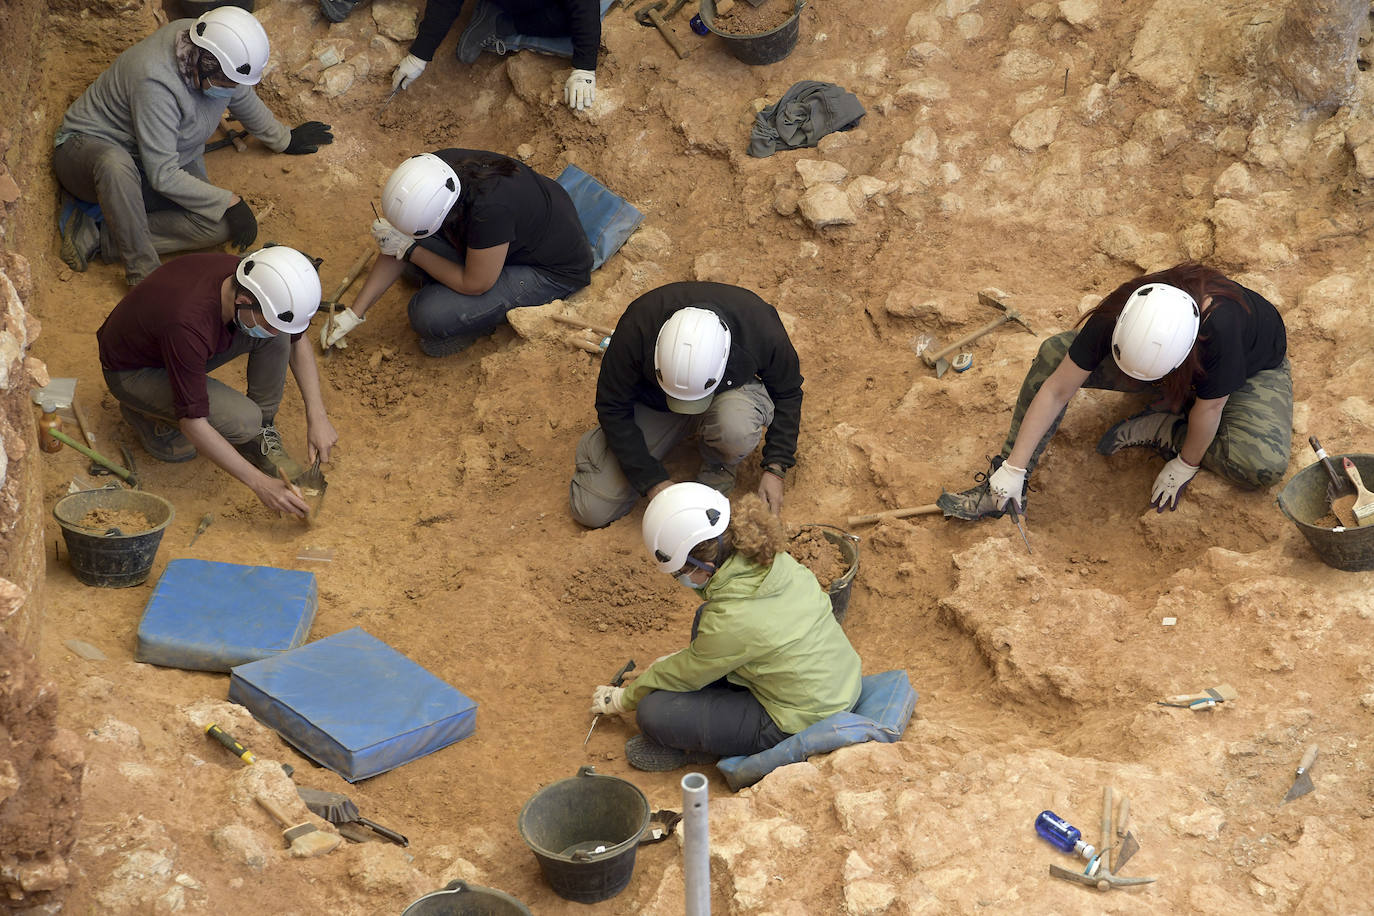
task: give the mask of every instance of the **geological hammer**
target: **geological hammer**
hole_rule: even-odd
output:
[[[970,343],[996,329],[1006,322],[1013,321],[1019,323],[1029,332],[1035,334],[1033,330],[1020,314],[986,292],[979,292],[978,297],[980,302],[1003,312],[1002,316],[992,321],[970,334],[939,350],[929,348],[920,355],[926,365],[934,369],[937,377],[941,378],[950,367],[948,357]]]

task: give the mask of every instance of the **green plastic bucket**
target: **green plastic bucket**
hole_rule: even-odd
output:
[[[1349,571],[1374,571],[1374,526],[1336,529],[1316,523],[1331,515],[1327,494],[1328,476],[1321,463],[1317,462],[1296,473],[1279,493],[1277,499],[1280,509],[1296,526],[1324,563],[1337,569]],[[1374,479],[1374,455],[1368,454],[1330,455],[1339,472],[1342,458],[1349,457],[1364,480]]]
[[[549,885],[560,897],[577,902],[593,903],[609,899],[624,890],[632,876],[638,844],[650,821],[650,807],[643,793],[631,783],[617,777],[596,774],[593,767],[582,766],[575,777],[554,782],[531,797],[520,812],[518,826],[520,834],[534,854]]]
[[[518,900],[501,891],[469,884],[459,879],[448,884],[444,889],[430,893],[414,901],[402,912],[402,916],[531,916],[531,911]]]
[[[139,585],[147,579],[163,534],[175,515],[174,506],[164,498],[142,491],[106,488],[73,493],[59,500],[52,510],[65,540],[73,573],[81,583],[96,587],[119,588]],[[152,527],[136,532],[126,532],[116,529],[101,530],[83,527],[80,523],[91,511],[98,508],[142,513]]]

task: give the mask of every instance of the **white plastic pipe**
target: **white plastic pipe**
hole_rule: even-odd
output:
[[[685,916],[710,916],[710,851],[708,805],[708,779],[700,773],[689,773],[682,778],[683,800]]]

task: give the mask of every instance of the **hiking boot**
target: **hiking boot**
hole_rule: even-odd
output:
[[[720,757],[702,752],[690,752],[663,745],[641,734],[629,738],[625,744],[625,753],[627,762],[637,769],[649,772],[667,772],[689,765],[715,763]]]
[[[333,23],[343,22],[353,11],[361,0],[319,0],[319,5],[322,15],[329,21]]]
[[[974,479],[979,482],[972,488],[956,493],[943,492],[936,502],[947,518],[951,516],[967,520],[976,520],[984,518],[999,518],[1005,515],[1005,509],[997,507],[995,499],[990,489],[989,478],[1005,461],[1001,455],[989,459],[989,469],[985,472],[975,472]],[[1023,489],[1021,511],[1025,510],[1025,493]]]
[[[279,471],[284,472],[288,479],[294,479],[303,473],[303,467],[291,457],[285,448],[279,433],[272,424],[263,427],[258,436],[244,443],[236,444],[235,448],[251,463],[263,473],[275,478],[279,476]]]
[[[465,64],[473,64],[484,50],[504,56],[507,50],[503,39],[515,31],[514,22],[506,12],[491,2],[479,2],[466,28],[460,38],[457,50],[458,60]]]
[[[61,215],[60,232],[61,236],[60,257],[75,272],[86,272],[89,263],[100,250],[101,244],[100,224],[78,204],[75,198],[67,197]]]
[[[441,357],[454,355],[466,349],[483,336],[474,334],[459,334],[450,337],[436,338],[420,336],[419,343],[421,351],[430,357]]]
[[[697,482],[701,483],[715,490],[725,496],[729,496],[735,485],[737,468],[711,463],[703,463],[696,477]]]
[[[1097,450],[1100,454],[1111,455],[1125,448],[1141,446],[1148,447],[1169,461],[1178,455],[1174,442],[1174,436],[1179,423],[1185,419],[1181,414],[1160,412],[1148,409],[1123,420],[1111,427],[1098,443]]]
[[[190,441],[180,432],[179,428],[164,421],[121,404],[120,408],[121,416],[136,432],[145,451],[157,460],[170,463],[179,463],[191,460],[197,456],[197,451]]]

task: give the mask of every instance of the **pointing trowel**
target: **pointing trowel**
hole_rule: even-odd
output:
[[[1312,791],[1314,787],[1310,774],[1310,770],[1314,763],[1318,754],[1318,745],[1312,744],[1306,750],[1296,770],[1296,779],[1284,798],[1284,803],[1295,799]]]

